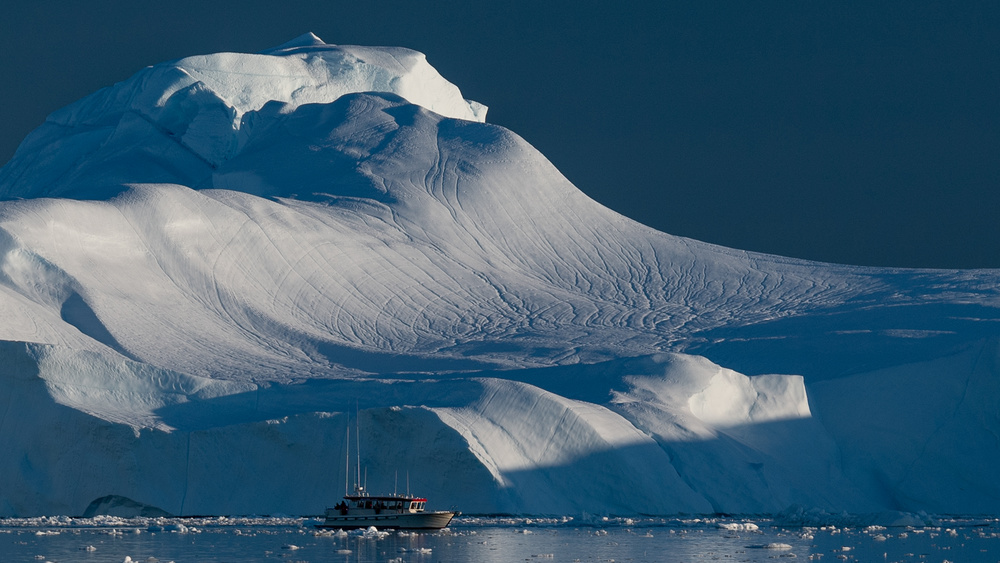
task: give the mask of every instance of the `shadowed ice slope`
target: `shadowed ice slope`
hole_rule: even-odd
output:
[[[509,130],[484,123],[486,107],[466,100],[417,53],[405,49],[330,46],[309,35],[259,55],[220,53],[156,65],[57,112],[26,139],[0,177],[0,363],[0,442],[13,454],[1,460],[0,514],[82,513],[91,502],[112,494],[173,513],[317,513],[342,490],[347,414],[360,409],[363,451],[372,473],[409,470],[414,487],[437,503],[481,512],[770,512],[796,504],[841,510],[998,511],[1000,498],[986,464],[964,464],[972,447],[981,461],[997,459],[997,343],[1000,297],[999,272],[890,270],[830,265],[731,250],[657,232],[606,209],[579,192],[542,155]],[[975,389],[975,402],[951,389]]]

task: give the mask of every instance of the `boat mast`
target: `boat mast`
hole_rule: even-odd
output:
[[[360,414],[359,407],[356,401],[356,418],[357,456],[356,489],[363,492],[364,488],[361,485],[360,456]]]
[[[350,434],[349,429],[349,417],[348,422],[346,429],[346,439],[345,462],[345,496],[349,495],[349,475],[350,471],[349,454],[349,444],[350,440],[349,438]]]

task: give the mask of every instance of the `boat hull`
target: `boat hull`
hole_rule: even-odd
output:
[[[335,515],[327,516],[323,523],[314,525],[317,529],[366,529],[373,526],[380,529],[438,530],[447,526],[457,513],[446,511],[393,514],[363,515]]]

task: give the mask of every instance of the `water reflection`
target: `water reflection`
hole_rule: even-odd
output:
[[[997,519],[944,519],[931,525],[891,528],[863,524],[800,526],[779,525],[771,519],[709,518],[676,519],[506,518],[459,517],[450,528],[439,532],[319,531],[311,526],[319,521],[297,518],[124,519],[106,517],[90,519],[49,518],[0,520],[0,561],[35,561],[104,563],[141,562],[249,562],[260,561],[311,562],[393,562],[472,561],[494,562],[525,561],[722,561],[769,562],[793,559],[840,561],[997,561],[1000,557],[1000,526]]]

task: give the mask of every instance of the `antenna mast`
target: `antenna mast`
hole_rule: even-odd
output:
[[[363,491],[363,487],[361,483],[360,456],[360,413],[358,405],[356,401],[356,415],[357,459],[356,487]]]

